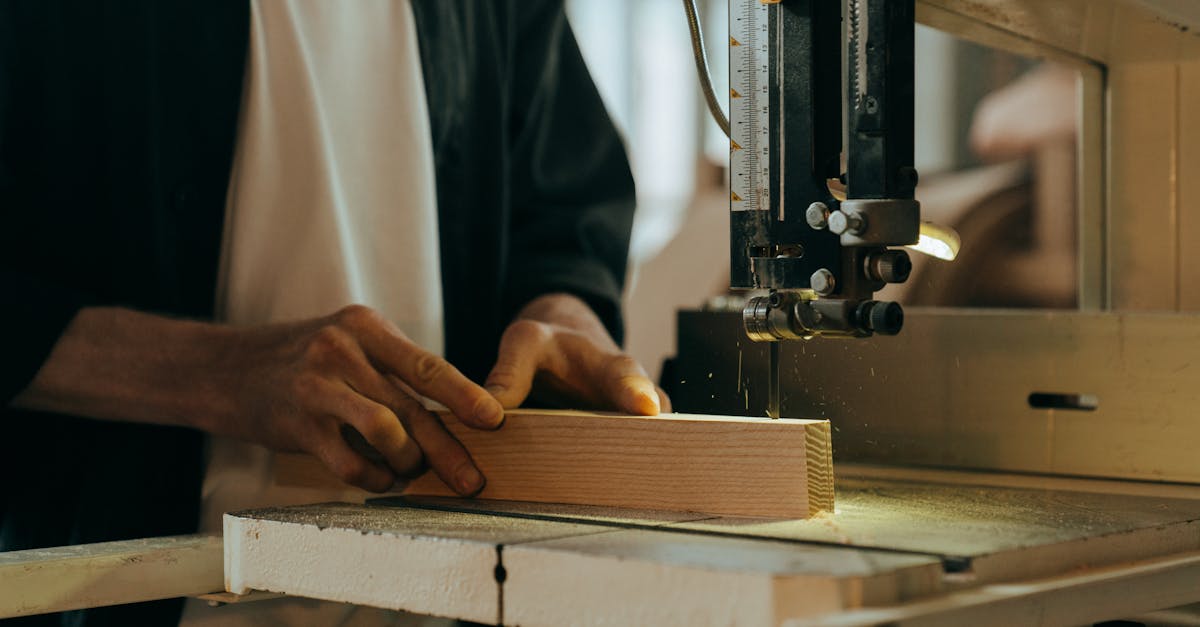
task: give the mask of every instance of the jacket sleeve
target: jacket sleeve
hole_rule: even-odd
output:
[[[578,296],[593,308],[618,343],[623,340],[621,302],[635,201],[634,184],[623,144],[607,113],[578,48],[560,1],[520,3],[513,70],[512,115],[512,259],[506,279],[505,307],[512,313],[537,296],[560,291]]]

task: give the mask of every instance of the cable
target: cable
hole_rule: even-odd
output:
[[[696,6],[695,0],[682,0],[687,17],[696,68],[700,84],[703,91],[707,106],[713,118],[726,136],[730,138],[730,124],[719,103],[714,92],[699,19]]]

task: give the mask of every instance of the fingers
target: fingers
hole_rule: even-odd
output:
[[[444,405],[464,423],[475,428],[496,429],[503,421],[503,408],[499,402],[442,358],[421,348],[409,340],[392,325],[370,310],[351,308],[342,315],[347,317],[346,323],[354,329],[370,361],[378,367],[393,374],[418,393]]]
[[[538,370],[544,348],[552,339],[552,334],[547,325],[527,320],[514,322],[506,331],[501,340],[496,363],[486,380],[485,389],[507,409],[519,407],[527,398],[532,388],[534,378]]]
[[[631,357],[623,354],[611,358],[606,364],[603,378],[607,395],[620,411],[638,415],[658,415],[662,408],[659,390],[650,380],[644,369]]]
[[[669,399],[653,384],[637,361],[627,355],[613,352],[615,347],[603,347],[587,334],[563,329],[551,324],[530,320],[518,320],[509,326],[502,338],[497,361],[485,384],[488,391],[507,408],[518,407],[527,400],[536,380],[540,381],[540,393],[546,397],[560,397],[590,406],[611,408],[628,413],[643,415],[657,415],[664,407],[670,409]],[[538,379],[539,373],[547,375]]]
[[[413,478],[424,472],[426,464],[452,489],[464,496],[473,496],[483,489],[486,481],[465,448],[445,427],[438,416],[424,408],[421,403],[401,390],[397,383],[378,375],[372,380],[355,382],[373,397],[385,402],[386,406],[360,396],[347,386],[342,394],[340,415],[361,434],[361,438],[382,457],[401,479]],[[353,445],[354,439],[352,434],[348,439]],[[369,452],[363,456],[371,460]]]
[[[355,452],[372,462],[390,468],[398,477],[410,477],[420,472],[423,462],[421,448],[409,436],[397,415],[386,406],[361,394],[346,383],[319,379],[312,383],[306,405],[310,410],[332,416],[351,429],[342,429],[340,436]]]
[[[331,421],[327,434],[323,433],[318,439],[313,452],[330,470],[344,482],[374,492],[382,492],[388,490],[395,482],[395,475],[383,465],[373,463],[353,449],[343,438]]]
[[[450,433],[437,415],[427,410],[418,402],[410,397],[406,397],[397,401],[396,409],[415,440],[419,442],[426,459],[431,468],[445,484],[463,496],[473,496],[483,490],[487,482],[463,445]]]

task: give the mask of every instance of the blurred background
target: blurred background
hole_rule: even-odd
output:
[[[890,287],[879,296],[910,306],[1067,308],[1076,307],[1076,138],[1079,76],[1071,69],[990,49],[918,25],[916,41],[916,166],[922,177],[917,192],[923,219],[954,227],[963,239],[959,258],[950,263],[913,253],[914,273],[907,284]],[[683,8],[678,0],[568,0],[568,14],[594,79],[615,122],[624,135],[638,189],[638,208],[631,249],[631,273],[627,291],[628,349],[657,378],[663,359],[674,353],[675,313],[682,308],[699,308],[728,293],[728,141],[706,111],[695,72]],[[728,92],[727,0],[699,0],[715,91],[725,100]]]

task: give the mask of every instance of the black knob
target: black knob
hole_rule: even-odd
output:
[[[897,302],[866,301],[860,306],[859,311],[860,324],[865,324],[866,328],[881,335],[897,335],[903,327],[904,316],[902,308]]]

